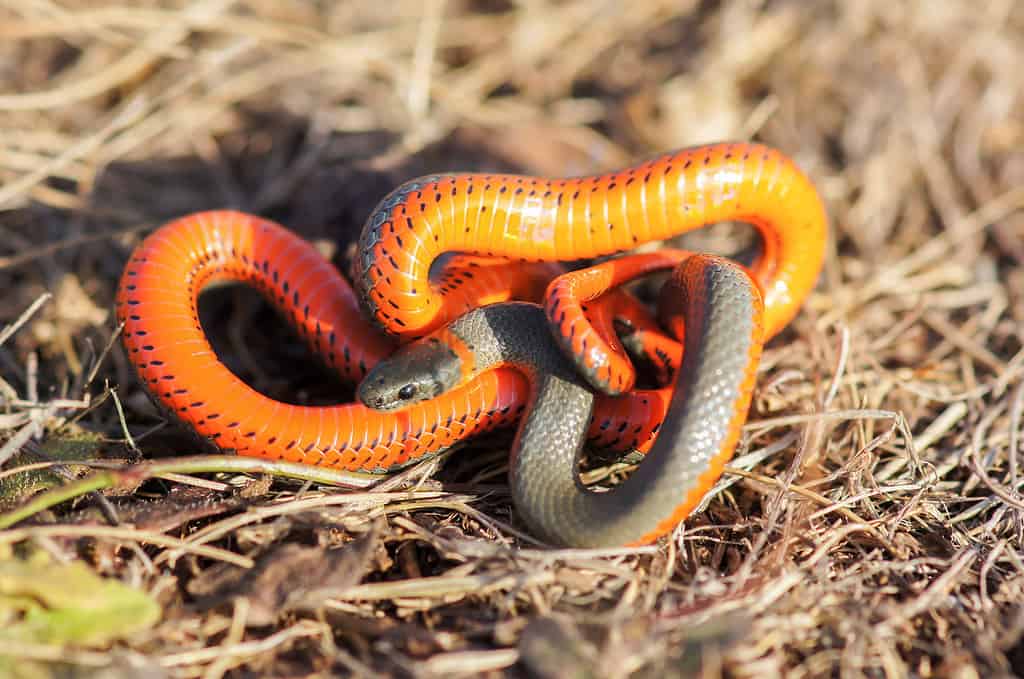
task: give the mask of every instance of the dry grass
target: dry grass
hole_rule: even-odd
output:
[[[995,677],[1024,672],[1024,494],[1020,461],[1024,399],[1024,8],[1012,0],[787,1],[413,0],[338,2],[227,0],[96,5],[85,0],[0,2],[0,321],[11,324],[38,303],[0,343],[0,458],[12,465],[48,461],[56,444],[83,430],[103,434],[103,457],[139,459],[199,453],[188,437],[159,424],[112,339],[111,300],[120,269],[140,232],[173,215],[229,205],[277,218],[304,235],[338,244],[337,263],[375,201],[401,180],[430,171],[489,167],[559,175],[609,168],[656,151],[726,138],[757,138],[789,152],[814,178],[827,199],[835,236],[819,289],[795,324],[766,354],[754,415],[725,487],[669,541],[655,548],[596,552],[539,550],[517,531],[504,484],[502,447],[485,443],[390,482],[389,488],[342,494],[318,483],[225,472],[120,482],[118,497],[96,492],[0,535],[0,544],[34,545],[62,559],[77,557],[160,598],[165,614],[156,628],[107,652],[24,646],[0,651],[91,667],[110,664],[149,676],[590,676]],[[218,348],[236,370],[268,394],[312,403],[335,395],[286,330],[260,331],[274,316],[251,296],[218,291],[207,301]],[[733,230],[717,228],[703,242],[733,250]]]

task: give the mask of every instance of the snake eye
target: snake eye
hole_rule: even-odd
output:
[[[411,399],[415,395],[417,390],[415,384],[406,384],[398,390],[398,395],[399,399],[403,400],[407,400]]]

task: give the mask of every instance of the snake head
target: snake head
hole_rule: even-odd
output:
[[[461,361],[456,353],[445,343],[436,336],[428,336],[401,347],[396,352],[369,371],[357,388],[356,395],[360,402],[371,409],[387,411],[402,408],[440,395],[457,386],[462,377]]]

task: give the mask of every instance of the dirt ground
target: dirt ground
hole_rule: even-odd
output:
[[[0,459],[3,463],[0,566],[39,558],[60,566],[78,560],[92,572],[145,594],[161,608],[156,622],[90,642],[0,635],[0,669],[16,676],[193,677],[405,676],[666,677],[1005,677],[1024,674],[1024,473],[1019,467],[1024,397],[1024,5],[1011,1],[594,0],[166,1],[11,0],[0,4],[0,287]],[[814,179],[828,206],[833,238],[819,286],[794,324],[767,348],[745,440],[711,499],[670,538],[650,548],[587,551],[543,549],[521,532],[506,487],[507,438],[492,437],[363,491],[340,491],[326,478],[274,468],[172,464],[208,451],[153,410],[116,343],[111,301],[122,267],[142,235],[168,218],[207,208],[232,207],[274,218],[319,244],[345,269],[352,239],[377,201],[401,181],[427,172],[488,169],[561,176],[613,169],[661,151],[724,139],[757,139],[785,151]],[[225,363],[264,393],[296,403],[326,403],[348,398],[256,295],[231,287],[203,296],[204,323]],[[686,240],[687,245],[731,254],[743,243],[748,230],[725,224]],[[102,460],[167,463],[144,472],[96,468]],[[30,608],[3,604],[0,619],[16,630]],[[0,602],[26,593],[0,574]],[[29,598],[57,610],[42,591]]]

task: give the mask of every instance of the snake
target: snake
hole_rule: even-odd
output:
[[[217,446],[235,452],[352,469],[388,471],[445,448],[466,437],[519,421],[512,478],[513,498],[529,524],[557,544],[649,543],[684,518],[730,456],[747,411],[760,345],[788,325],[815,284],[826,254],[827,222],[823,203],[811,180],[782,152],[754,142],[700,146],[659,156],[618,172],[564,179],[481,173],[429,175],[405,182],[381,200],[366,221],[355,250],[352,286],[267,221],[224,211],[169,224],[147,238],[126,265],[116,301],[128,357],[155,400]],[[634,390],[635,376],[621,349],[660,335],[652,328],[641,328],[626,342],[617,341],[611,326],[623,316],[597,291],[638,273],[667,267],[665,260],[635,263],[633,273],[616,276],[615,271],[568,283],[550,282],[539,307],[508,302],[535,294],[545,263],[615,256],[720,221],[745,221],[760,233],[760,249],[748,269],[702,255],[687,257],[669,279],[677,301],[695,299],[667,316],[688,349],[651,350],[662,358],[663,374],[675,376],[676,389]],[[200,326],[195,301],[203,286],[222,278],[253,284],[287,317],[310,347],[343,377],[359,382],[359,403],[309,408],[276,402],[249,388],[217,360]],[[657,460],[680,457],[697,411],[707,415],[717,446],[692,456],[691,472],[700,477],[682,502],[638,481],[608,496],[621,507],[641,506],[657,523],[593,535],[594,526],[559,527],[555,501],[601,494],[581,493],[575,473],[578,446],[559,434],[564,420],[588,419],[581,436],[626,448],[654,449],[638,470],[670,468]],[[526,347],[539,347],[540,326],[552,337],[563,364],[527,355],[482,362],[475,352],[490,350],[463,342],[454,325],[480,317],[494,324],[504,308],[520,309],[510,316],[526,330]],[[729,374],[711,390],[732,389],[735,397],[709,412],[687,396],[708,375]],[[406,381],[391,392],[372,380],[420,351],[411,368],[427,370],[430,379]],[[591,406],[574,391],[553,397],[537,386],[549,373],[585,392],[588,386],[603,392]],[[565,441],[560,454],[546,461],[523,453],[546,439]],[[422,348],[440,337],[454,343],[432,354]],[[581,510],[574,515],[586,524],[605,515]],[[657,496],[660,511],[647,511],[646,499]],[[537,468],[520,469],[522,458],[536,460]],[[715,274],[682,273],[697,265]],[[522,481],[539,475],[555,485]],[[747,357],[737,366],[724,362],[734,356]],[[727,282],[697,285],[695,279]],[[684,356],[677,370],[672,356]]]
[[[202,291],[219,282],[237,282],[259,290],[318,357],[344,381],[355,383],[394,349],[395,342],[363,318],[355,292],[343,275],[312,245],[278,223],[238,211],[218,210],[195,213],[170,221],[149,234],[132,252],[123,270],[114,302],[123,348],[136,374],[158,407],[221,451],[355,471],[387,473],[431,456],[473,436],[514,424],[523,413],[529,386],[517,370],[494,370],[465,386],[401,412],[383,413],[355,402],[321,407],[297,405],[274,400],[248,385],[219,359],[201,325],[197,301]],[[599,399],[588,440],[600,450],[643,452],[651,446],[672,394],[663,388],[635,390],[618,398]],[[550,265],[526,267],[471,257],[454,258],[439,275],[456,294],[489,302],[506,300],[513,293],[539,299],[554,272]],[[653,353],[656,342],[669,344],[672,361],[680,355],[639,303],[618,300],[615,312],[652,338],[648,343]],[[594,313],[595,323],[610,323],[610,317]]]

